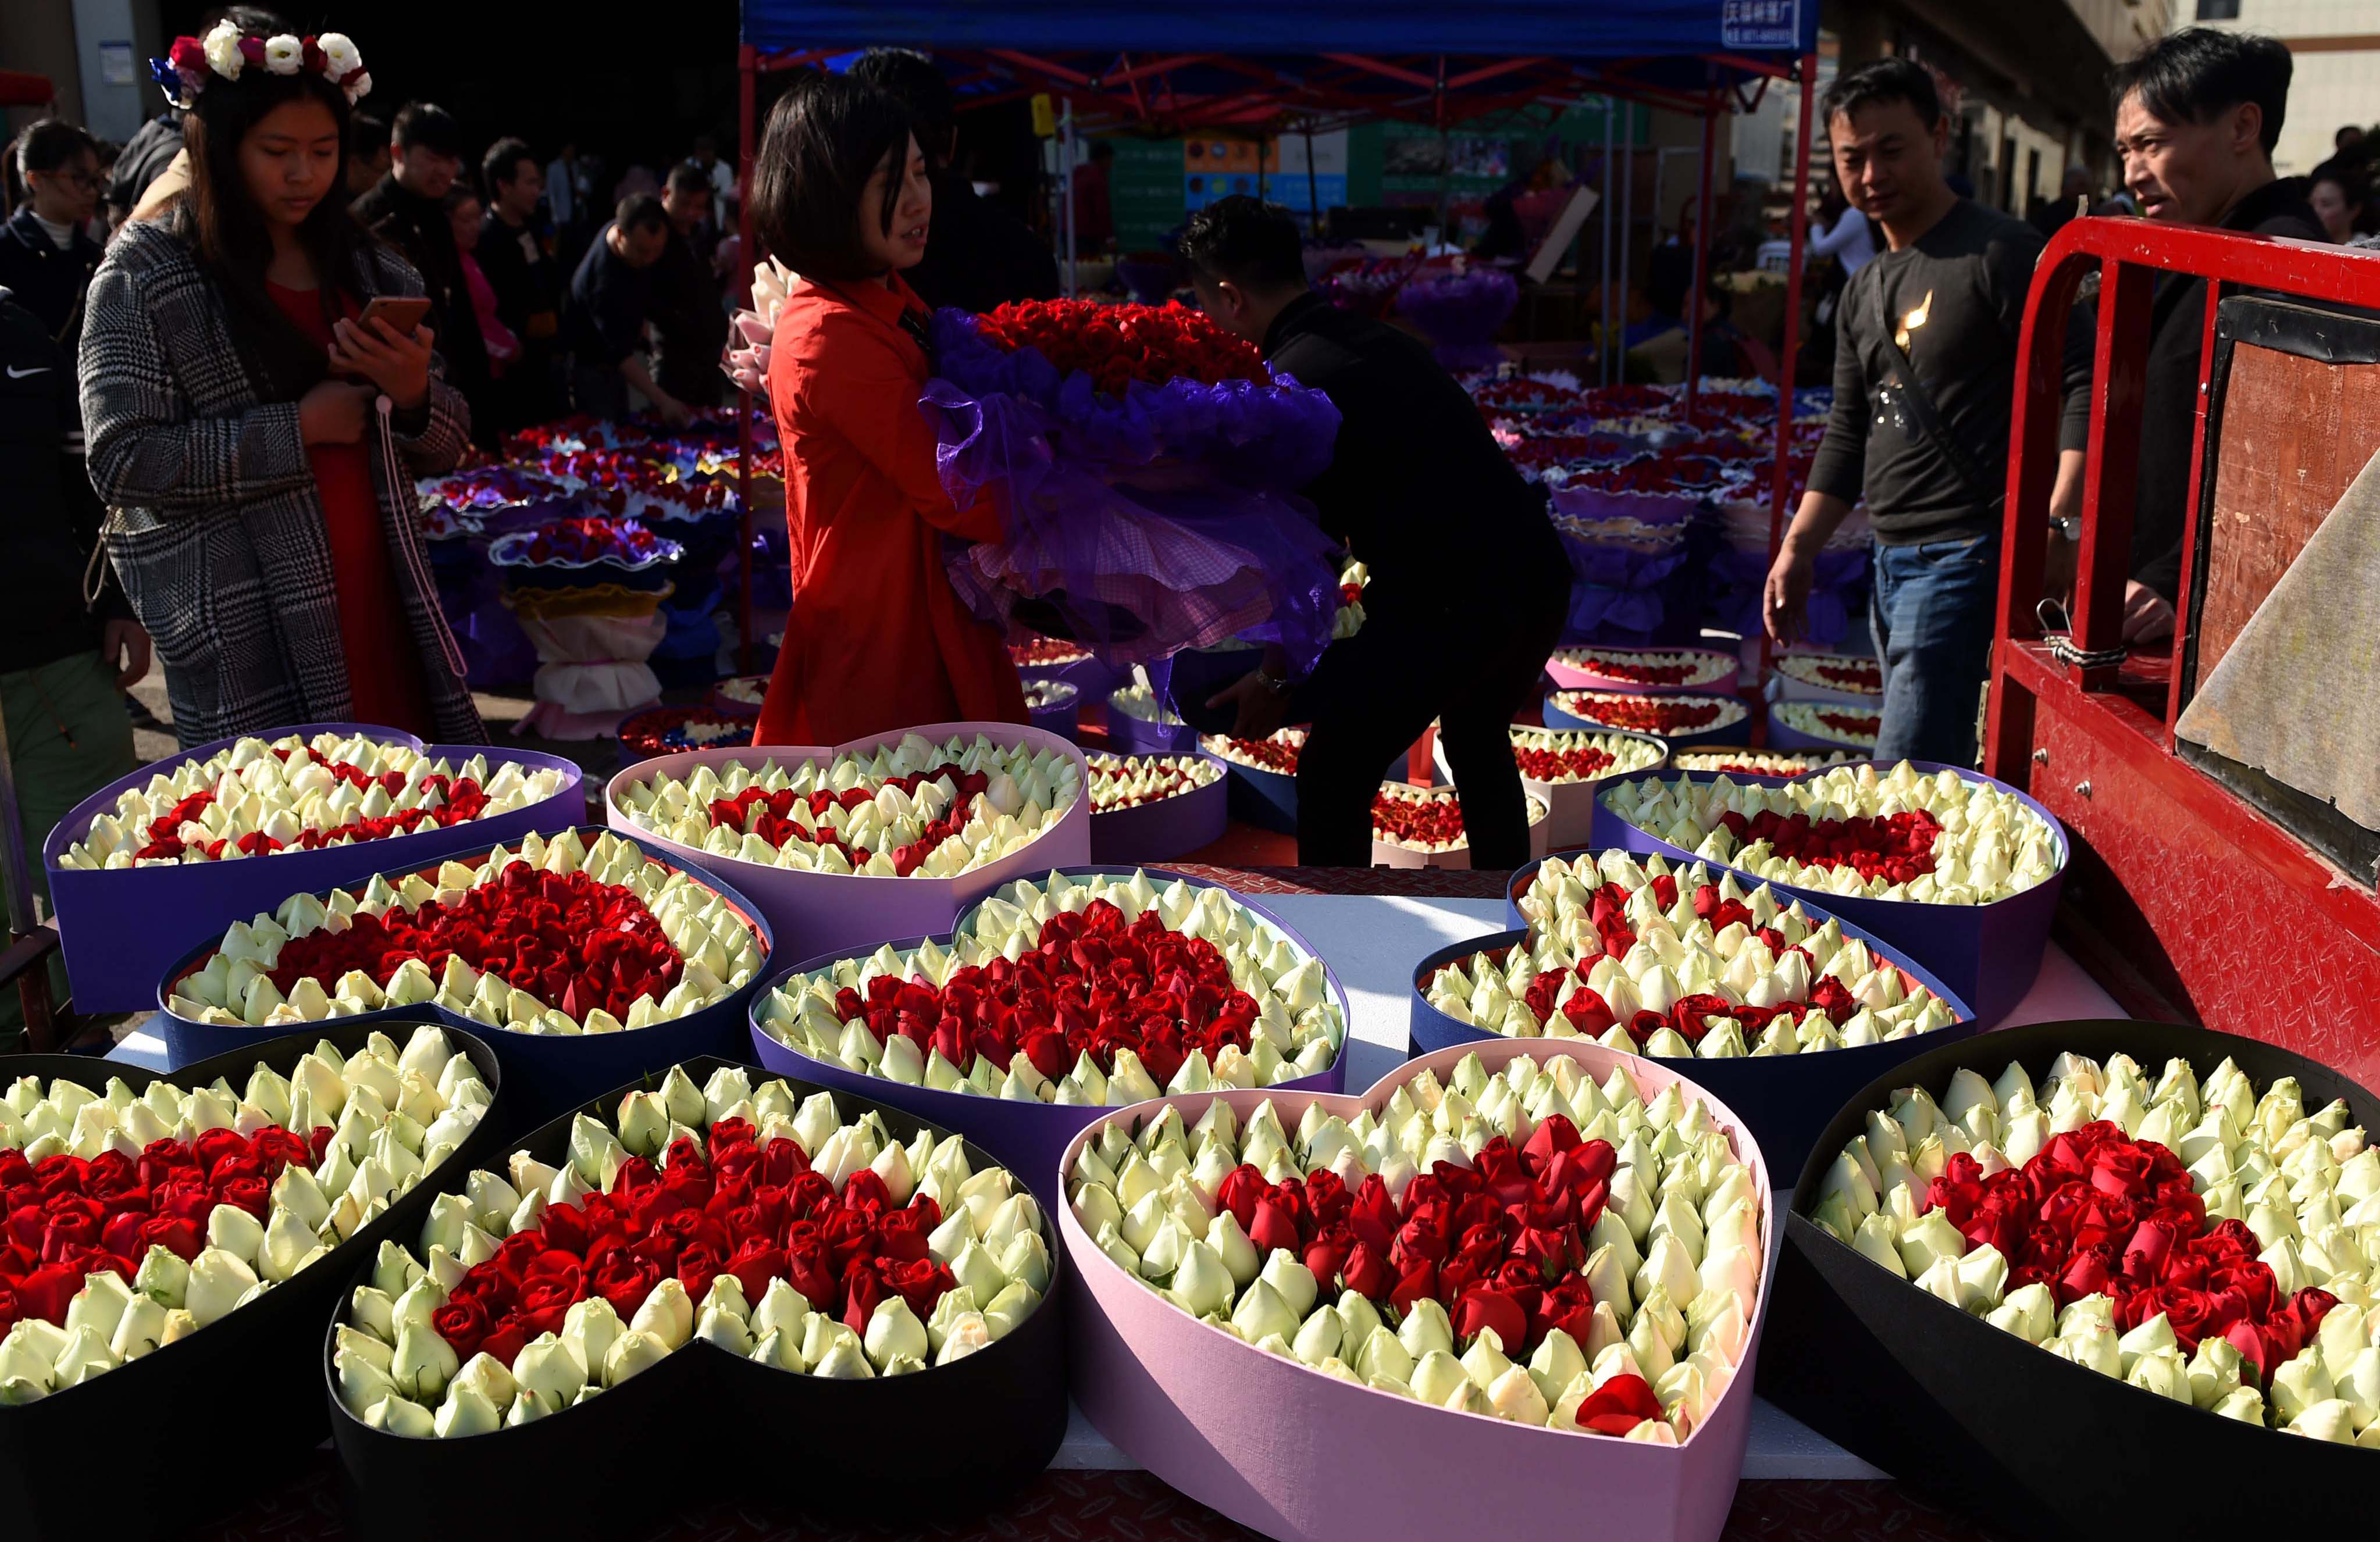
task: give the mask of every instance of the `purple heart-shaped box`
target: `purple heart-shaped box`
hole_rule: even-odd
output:
[[[425,745],[414,736],[379,725],[318,722],[202,744],[112,782],[78,804],[49,833],[42,851],[77,1010],[87,1014],[150,1010],[158,978],[187,948],[190,937],[271,911],[293,894],[349,886],[382,871],[411,868],[443,857],[467,842],[481,851],[516,844],[528,832],[553,833],[580,824],[586,814],[582,771],[573,762],[552,755],[485,746]],[[551,797],[504,813],[438,829],[309,851],[291,850],[242,859],[105,870],[67,869],[58,865],[67,848],[84,837],[95,817],[113,811],[118,797],[189,759],[202,761],[249,737],[272,740],[324,733],[363,736],[456,761],[482,753],[492,766],[510,760],[527,770],[557,769],[563,779]]]
[[[1019,1101],[910,1086],[815,1059],[774,1038],[762,1025],[760,1014],[770,996],[792,977],[828,968],[854,953],[846,949],[809,958],[768,978],[753,998],[749,1026],[754,1053],[769,1070],[875,1099],[978,1142],[1019,1174],[1053,1207],[1057,1204],[1058,1155],[1087,1126],[1106,1117],[1111,1108]],[[1338,1055],[1324,1071],[1264,1090],[1338,1091],[1344,1084],[1346,1045],[1343,1037]],[[1276,915],[1243,894],[1232,898],[1308,956],[1319,956],[1307,941]],[[1148,868],[1150,881],[1161,887],[1179,880],[1195,888],[1225,888],[1210,880]],[[1345,989],[1325,961],[1329,997],[1340,1006],[1342,1026],[1353,1023]],[[1081,866],[1058,868],[1066,877],[1130,876],[1132,868]],[[946,931],[931,938],[940,945],[948,943],[973,920],[973,905]],[[929,939],[918,934],[890,942],[896,953],[905,953]]]
[[[1985,905],[1947,905],[1847,895],[1759,878],[1740,868],[1729,868],[1746,885],[1767,881],[1776,892],[1862,927],[1901,957],[1930,970],[1972,1007],[1981,1027],[1993,1027],[2021,1002],[2036,978],[2071,853],[2066,832],[2054,814],[2021,790],[1968,768],[1913,760],[1912,768],[1927,775],[1946,770],[2011,794],[2046,823],[2057,843],[2059,867],[2047,881]],[[1598,797],[1591,844],[1597,848],[1614,847],[1641,855],[1657,852],[1673,862],[1704,861],[1624,820]],[[1795,779],[1736,776],[1737,783],[1777,787]],[[1670,777],[1707,783],[1722,772],[1672,772]]]

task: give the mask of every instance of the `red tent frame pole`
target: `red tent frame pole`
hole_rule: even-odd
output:
[[[1772,504],[1767,551],[1772,567],[1780,547],[1791,492],[1791,474],[1796,374],[1803,282],[1803,262],[1808,224],[1807,194],[1810,183],[1816,55],[1804,54],[1799,63],[1799,114],[1792,200],[1789,215],[1790,261],[1786,306],[1779,362],[1778,433],[1772,487]],[[1761,678],[1765,683],[1773,657],[1773,641],[1763,625],[1760,640]]]
[[[754,449],[752,392],[739,387],[737,481],[741,525],[739,561],[738,674],[753,672],[753,558],[754,521],[751,463]],[[746,306],[751,303],[751,270],[758,261],[750,191],[755,149],[756,91],[759,67],[757,49],[746,43],[739,48],[738,231],[741,273],[735,282]]]
[[[1690,428],[1694,424],[1698,393],[1703,299],[1708,278],[1713,174],[1719,99],[1715,89],[1705,92],[1692,290],[1687,298],[1687,358],[1685,372],[1684,420]]]

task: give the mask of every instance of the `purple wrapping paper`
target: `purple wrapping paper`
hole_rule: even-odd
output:
[[[1167,1484],[1279,1542],[1378,1542],[1381,1537],[1521,1538],[1571,1536],[1588,1513],[1588,1535],[1640,1542],[1717,1542],[1726,1524],[1747,1443],[1755,1367],[1770,1295],[1765,1270],[1741,1366],[1703,1424],[1676,1448],[1520,1426],[1489,1416],[1457,1413],[1336,1379],[1259,1350],[1184,1313],[1100,1255],[1065,1202],[1052,1207],[1080,1291],[1072,1305],[1074,1390],[1077,1404],[1102,1434]],[[1419,1057],[1359,1096],[1257,1091],[1221,1094],[1243,1121],[1268,1097],[1290,1127],[1318,1098],[1344,1117],[1383,1104],[1393,1089],[1426,1066],[1444,1081],[1470,1045]],[[1475,1047],[1491,1073],[1518,1056],[1567,1052],[1599,1079],[1624,1064],[1647,1100],[1671,1084],[1702,1090],[1667,1065],[1596,1047],[1517,1040]],[[1747,1123],[1706,1093],[1706,1101],[1752,1171],[1765,1241],[1775,1234],[1767,1166]],[[1167,1099],[1195,1121],[1215,1094]],[[1070,1165],[1090,1132],[1087,1124],[1062,1156]],[[1153,1101],[1135,1108],[1139,1120],[1159,1112]]]
[[[1512,273],[1493,268],[1473,268],[1463,273],[1417,276],[1405,282],[1397,295],[1397,309],[1433,342],[1439,362],[1451,370],[1492,369],[1504,359],[1492,339],[1517,305],[1520,286]]]
[[[752,898],[788,952],[808,953],[864,945],[869,952],[885,938],[930,934],[948,928],[966,905],[1014,880],[1090,858],[1088,777],[1078,747],[1059,735],[1015,724],[969,722],[923,725],[829,747],[767,746],[681,752],[625,767],[606,784],[605,817],[613,828],[717,877]],[[628,783],[662,772],[683,778],[698,766],[740,759],[754,766],[771,757],[783,763],[867,749],[914,732],[936,743],[982,733],[998,744],[1042,746],[1073,759],[1083,776],[1084,795],[1056,823],[1019,852],[954,879],[888,878],[794,871],[723,857],[639,830],[627,819],[616,798]]]
[[[1087,1126],[1104,1118],[1113,1109],[1017,1101],[912,1087],[815,1060],[776,1040],[759,1025],[759,1005],[792,976],[816,972],[846,958],[872,953],[887,940],[879,939],[859,951],[837,949],[803,961],[765,979],[751,999],[748,1025],[753,1050],[764,1066],[778,1074],[836,1087],[880,1101],[978,1142],[1026,1181],[1050,1209],[1063,1209],[1058,1158]],[[1344,1086],[1346,1043],[1342,1038],[1340,1054],[1325,1071],[1264,1090],[1270,1092],[1339,1092]],[[1306,954],[1320,956],[1296,930],[1257,902],[1235,892],[1234,899],[1278,929]],[[1150,868],[1149,880],[1161,887],[1179,878],[1195,889],[1225,887],[1208,880]],[[1343,1022],[1353,1024],[1345,989],[1324,961],[1330,998],[1339,1003]],[[1130,874],[1130,867],[1082,865],[1058,868],[1071,878],[1098,873]],[[972,903],[947,930],[930,935],[945,945],[972,920]],[[907,951],[928,939],[920,934],[889,941],[896,952]],[[1044,878],[1048,869],[1036,869],[1021,877]]]
[[[1222,838],[1229,826],[1229,781],[1228,774],[1205,786],[1152,803],[1102,812],[1095,809],[1090,821],[1092,861],[1103,865],[1139,866],[1179,859]],[[1196,759],[1212,759],[1200,754]]]
[[[761,956],[753,979],[720,1001],[680,1018],[615,1034],[553,1036],[520,1033],[489,1026],[428,1002],[380,1010],[335,1020],[337,1024],[435,1021],[477,1036],[495,1050],[505,1078],[507,1116],[518,1125],[532,1125],[594,1096],[699,1054],[737,1055],[753,986],[769,973],[774,941],[766,919],[742,894],[706,873],[695,876],[719,893],[756,932]],[[256,1027],[202,1024],[175,1016],[166,1007],[174,984],[218,948],[221,926],[192,946],[186,941],[153,979],[147,1005],[154,1006],[169,1067],[297,1032],[290,1025]],[[449,846],[414,861],[374,868],[373,874],[395,875],[432,868],[448,858],[469,861],[485,857],[489,845]],[[638,838],[649,856],[674,869],[686,867]],[[334,888],[357,888],[369,881],[370,875],[312,892],[323,898]],[[578,826],[581,839],[589,843],[607,832],[600,826]]]
[[[979,616],[1004,623],[1022,594],[1054,602],[1082,642],[1113,662],[1150,662],[1185,646],[1207,646],[1236,635],[1285,647],[1297,667],[1308,667],[1327,644],[1337,602],[1336,546],[1314,522],[1310,506],[1290,494],[1327,467],[1340,419],[1326,396],[1283,377],[1272,383],[1133,382],[1121,399],[1099,393],[1082,370],[1062,375],[1035,348],[1004,351],[982,339],[972,316],[946,309],[934,319],[936,370],[920,403],[941,441],[937,457],[944,488],[963,507],[997,483],[1002,540],[945,549],[953,583]]]
[[[1910,963],[1864,929],[1837,918],[1845,934],[1867,943],[1878,958],[1889,960],[1951,1007],[1958,1020],[1934,1032],[1879,1044],[1779,1056],[1669,1059],[1643,1057],[1694,1079],[1742,1112],[1751,1130],[1783,1174],[1800,1173],[1815,1139],[1850,1097],[1893,1066],[1979,1031],[1971,1008],[1930,973]],[[1481,952],[1524,941],[1525,928],[1517,929],[1465,941],[1432,952],[1416,965],[1409,998],[1410,1034],[1415,1055],[1497,1043],[1545,1043],[1567,1049],[1577,1039],[1513,1039],[1450,1017],[1427,1003],[1426,984],[1440,968]],[[1526,888],[1537,864],[1516,871],[1507,900]],[[1804,907],[1822,926],[1829,915],[1805,904]]]
[[[1758,878],[1739,868],[1730,868],[1743,884],[1769,881],[1777,892],[1826,911],[1879,939],[1895,956],[1929,969],[1971,1006],[1981,1028],[1994,1027],[2024,997],[2038,974],[2054,913],[2071,858],[2070,839],[2056,816],[2022,791],[1968,768],[1912,760],[1913,769],[1928,774],[1946,769],[2013,794],[2047,824],[2056,840],[2061,863],[2057,873],[2034,888],[1982,906],[1955,906],[1843,895]],[[1672,861],[1704,861],[1629,822],[1597,800],[1592,844],[1643,854],[1658,853]],[[1734,782],[1776,786],[1792,779],[1735,776]],[[1708,782],[1720,773],[1680,772],[1694,782]]]
[[[482,853],[531,832],[551,833],[576,826],[586,817],[583,775],[576,763],[546,754],[486,746],[431,746],[392,728],[348,722],[321,722],[275,728],[211,742],[152,763],[98,790],[75,807],[50,832],[42,850],[76,1008],[83,1014],[140,1012],[152,1007],[157,978],[200,931],[217,936],[232,922],[272,911],[294,894],[347,886],[382,871],[413,867],[468,843]],[[294,851],[230,861],[93,872],[63,869],[57,862],[99,814],[112,810],[117,797],[188,759],[203,760],[249,735],[268,740],[324,732],[348,736],[359,734],[458,761],[477,753],[532,769],[559,769],[565,777],[554,795],[541,802],[466,824],[309,852]]]

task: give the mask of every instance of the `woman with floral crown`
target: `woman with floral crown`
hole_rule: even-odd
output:
[[[936,435],[917,405],[929,373],[923,306],[900,275],[924,256],[932,203],[926,162],[904,108],[848,77],[826,77],[788,94],[771,115],[753,177],[753,214],[769,249],[798,273],[779,313],[767,382],[784,452],[794,599],[783,643],[756,730],[756,744],[826,744],[940,721],[1027,722],[1022,689],[998,629],[974,617],[953,591],[941,555],[945,536],[984,541],[1001,538],[1000,516],[988,497],[959,507],[939,480]]]
[[[165,219],[128,225],[109,250],[91,286],[79,374],[91,479],[111,507],[106,548],[164,666],[175,728],[184,746],[289,723],[341,720],[378,723],[446,741],[485,738],[414,529],[412,482],[455,466],[468,443],[468,408],[443,379],[428,329],[367,314],[375,299],[421,297],[420,276],[350,219],[343,192],[349,109],[370,85],[356,45],[343,34],[265,34],[227,19],[200,39],[180,37],[152,72],[185,114],[191,181]]]

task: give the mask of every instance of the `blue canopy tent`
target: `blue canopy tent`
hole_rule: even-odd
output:
[[[755,144],[757,84],[762,74],[821,66],[855,49],[881,44],[918,48],[953,69],[964,102],[979,103],[1045,92],[1092,116],[1194,128],[1386,117],[1445,125],[1520,106],[1600,94],[1696,115],[1703,123],[1694,295],[1706,284],[1713,162],[1719,117],[1755,100],[1772,79],[1802,86],[1783,350],[1786,372],[1798,351],[1818,0],[1636,0],[1601,6],[1572,0],[1493,0],[1455,7],[1438,0],[1315,0],[1297,7],[1271,0],[1205,0],[1199,5],[1128,4],[1104,7],[1063,0],[742,0],[739,171],[747,187]],[[1782,380],[1769,544],[1774,553],[1788,494],[1792,391]],[[1700,355],[1700,304],[1688,307],[1686,418],[1694,419]],[[757,257],[747,199],[742,250]],[[749,637],[748,528],[744,633]]]

